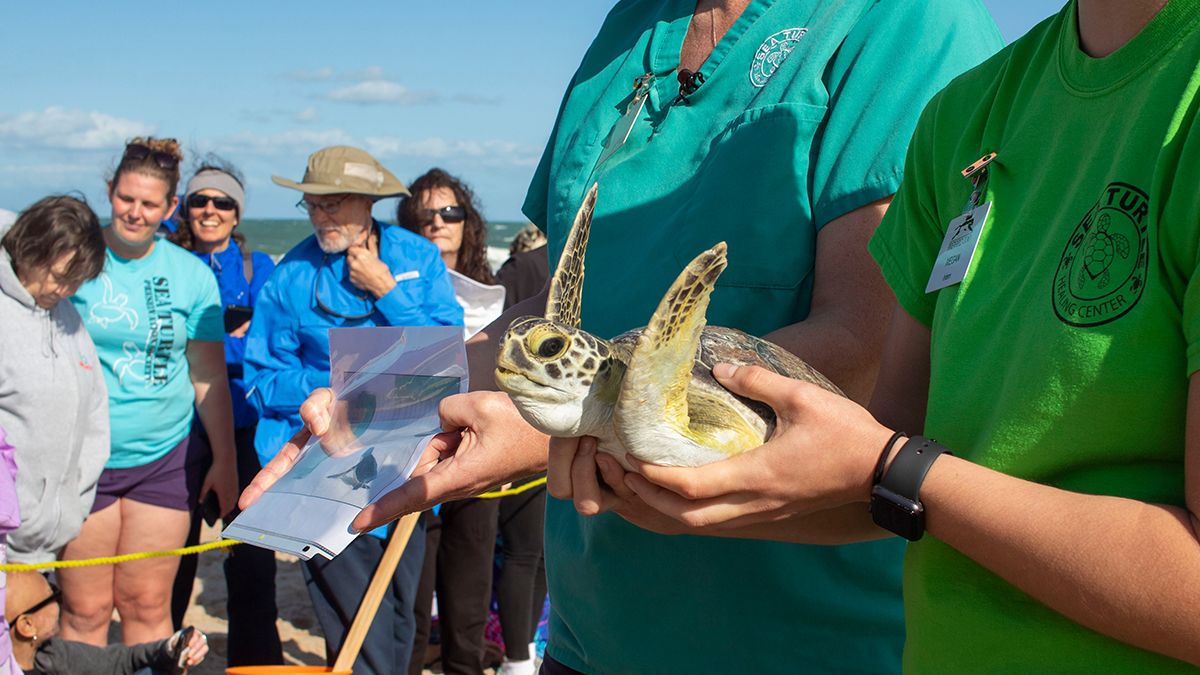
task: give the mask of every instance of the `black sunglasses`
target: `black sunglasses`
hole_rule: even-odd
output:
[[[52,591],[51,595],[46,598],[32,607],[24,611],[17,614],[8,624],[10,631],[14,627],[16,622],[21,616],[35,613],[48,605],[52,603],[61,601],[62,593],[60,589],[54,584],[50,582],[49,586]]]
[[[322,270],[328,258],[328,253],[323,258],[321,264],[318,268],[314,282],[313,295],[316,304],[319,309],[331,315],[349,320],[357,320],[364,319],[372,315],[376,311],[374,301],[370,299],[370,294],[369,292],[362,296],[355,295],[356,298],[367,302],[369,306],[368,310],[365,314],[349,315],[343,314],[332,309],[320,300]]]
[[[135,143],[127,146],[123,157],[135,161],[144,159],[151,156],[161,168],[168,170],[173,170],[178,167],[179,159],[169,153],[161,151],[154,151],[144,145]]]
[[[418,212],[426,224],[433,221],[435,215],[440,216],[444,223],[459,223],[465,220],[466,214],[465,208],[461,206],[447,206],[439,209],[419,209]]]
[[[230,197],[221,197],[198,194],[189,195],[186,205],[190,208],[202,209],[211,201],[216,209],[224,211],[228,211],[236,209],[236,201]]]

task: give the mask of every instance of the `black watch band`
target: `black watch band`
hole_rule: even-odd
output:
[[[943,454],[952,454],[949,449],[933,440],[919,436],[910,438],[900,449],[882,479],[872,489],[870,508],[874,522],[879,526],[911,541],[919,540],[924,533],[924,510],[919,498],[920,487],[933,462]]]

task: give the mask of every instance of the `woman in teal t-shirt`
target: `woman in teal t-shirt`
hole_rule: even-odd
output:
[[[79,537],[64,548],[63,559],[84,559],[175,548],[184,545],[189,527],[189,512],[210,489],[217,494],[222,514],[232,510],[238,494],[230,397],[223,352],[224,331],[218,290],[211,272],[189,253],[154,236],[162,220],[176,208],[181,152],[175,139],[136,138],[126,148],[107,190],[112,204],[112,222],[102,230],[107,247],[104,272],[71,298],[96,345],[109,393],[112,449],[98,486],[95,503]],[[64,638],[104,646],[113,605],[121,615],[122,639],[127,645],[167,638],[173,631],[170,610],[171,589],[179,558],[159,557],[116,564],[60,570],[63,593],[62,632]],[[212,442],[213,465],[200,482],[198,458],[187,454],[194,405]]]

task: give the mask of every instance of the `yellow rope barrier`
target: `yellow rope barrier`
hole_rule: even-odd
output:
[[[194,546],[166,551],[147,552],[82,560],[66,560],[35,564],[8,564],[0,565],[0,572],[19,571],[27,571],[112,564],[154,557],[190,555],[213,549],[230,547],[242,543],[234,540],[222,540]],[[483,493],[478,497],[491,499],[518,494],[538,486],[545,484],[547,478],[543,477],[520,486],[505,490]]]
[[[542,477],[529,483],[511,489],[489,492],[478,495],[479,498],[483,498],[490,499],[519,494],[525,491],[546,483],[546,477]]]
[[[79,567],[118,563],[133,560],[156,557],[197,554],[201,552],[218,548],[226,548],[241,543],[234,540],[222,540],[174,550],[147,552],[108,557],[80,560],[66,560],[35,564],[10,564],[0,565],[0,571],[29,571],[73,567]]]

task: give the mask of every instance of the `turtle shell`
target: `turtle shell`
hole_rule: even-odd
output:
[[[773,343],[738,330],[719,326],[706,326],[701,334],[700,345],[696,355],[688,391],[705,391],[727,401],[729,405],[747,408],[763,421],[765,428],[764,438],[770,438],[776,426],[775,412],[765,403],[734,394],[719,383],[712,374],[712,367],[719,363],[727,363],[742,366],[758,366],[786,377],[811,383],[843,396],[841,390],[816,370],[792,353]],[[644,327],[622,333],[611,340],[614,355],[627,366],[636,342],[644,331]],[[704,415],[719,419],[727,411],[706,409],[712,397],[693,397],[689,395],[689,409],[692,416]]]

